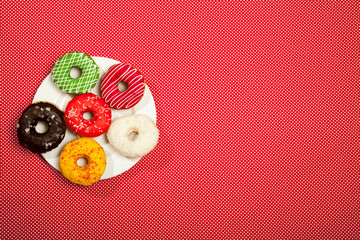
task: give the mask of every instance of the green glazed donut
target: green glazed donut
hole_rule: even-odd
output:
[[[77,94],[81,94],[89,92],[96,84],[99,78],[99,68],[91,57],[84,53],[78,52],[71,52],[66,54],[59,58],[52,70],[52,76],[55,83],[61,90],[67,93]],[[76,78],[72,78],[70,75],[70,72],[73,67],[77,67],[81,69],[82,72],[80,77]]]

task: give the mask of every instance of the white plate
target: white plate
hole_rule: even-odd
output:
[[[123,173],[135,165],[141,158],[129,158],[125,157],[109,144],[105,133],[98,137],[94,138],[103,148],[105,152],[107,165],[104,173],[100,179],[107,179]],[[52,103],[59,107],[64,112],[69,101],[73,99],[76,95],[72,94],[68,94],[61,91],[54,82],[50,73],[38,88],[33,100],[33,102],[44,101]],[[121,110],[111,109],[112,113],[112,120],[128,114],[145,114],[151,117],[156,124],[156,113],[155,102],[149,89],[145,84],[145,92],[143,97],[140,102],[131,109]],[[59,170],[59,156],[64,146],[71,141],[79,137],[67,128],[65,137],[58,147],[48,152],[41,154],[46,161],[57,170]],[[104,75],[111,66],[120,62],[112,59],[100,57],[92,57],[100,69],[100,77],[95,87],[90,91],[96,95],[101,96],[100,88],[101,80]]]

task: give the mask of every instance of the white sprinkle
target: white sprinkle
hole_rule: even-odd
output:
[[[30,128],[25,128],[25,132],[28,134],[30,132]]]

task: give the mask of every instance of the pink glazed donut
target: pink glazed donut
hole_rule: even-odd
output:
[[[105,102],[111,107],[117,109],[127,109],[132,107],[136,105],[142,98],[144,94],[145,86],[144,78],[140,71],[130,65],[130,64],[121,63],[111,66],[102,79],[101,88],[102,96]],[[127,89],[123,92],[119,90],[118,85],[121,81],[126,85]]]

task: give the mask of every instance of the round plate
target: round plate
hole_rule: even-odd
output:
[[[102,146],[105,152],[107,165],[104,173],[100,179],[107,179],[121,174],[129,169],[137,163],[142,158],[128,158],[120,154],[116,149],[111,146],[106,137],[106,133],[98,137],[92,138],[95,140]],[[33,100],[33,102],[44,101],[52,103],[59,107],[64,112],[69,101],[73,99],[76,95],[63,92],[59,89],[52,79],[51,74],[49,74],[38,88]],[[143,97],[140,102],[131,109],[121,110],[111,109],[112,113],[112,121],[122,116],[132,114],[145,114],[152,118],[156,124],[156,113],[155,102],[149,89],[145,84],[145,92]],[[65,137],[58,147],[48,152],[41,154],[44,159],[52,166],[59,171],[59,156],[62,150],[65,145],[79,136],[72,132],[67,127]],[[100,69],[100,78],[96,85],[90,92],[91,92],[101,97],[100,87],[102,78],[107,71],[112,65],[120,63],[120,62],[112,59],[100,57],[92,57]]]

